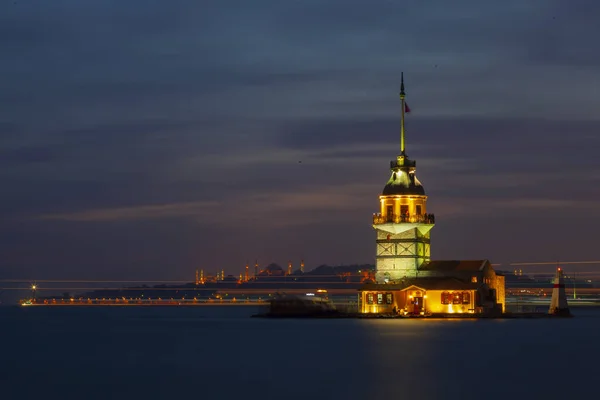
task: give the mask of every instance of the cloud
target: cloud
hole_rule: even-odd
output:
[[[62,214],[53,214],[43,215],[38,218],[45,220],[60,220],[78,222],[100,222],[113,221],[136,220],[144,220],[160,218],[187,217],[191,215],[197,216],[206,214],[207,210],[211,210],[220,205],[214,202],[188,202],[186,203],[180,203],[153,205],[147,205],[127,207],[102,209],[91,210]]]
[[[377,198],[389,174],[388,162],[398,154],[399,74],[404,70],[411,113],[407,117],[408,156],[417,160],[417,174],[428,192],[430,209],[439,216],[439,255],[485,248],[483,229],[495,238],[515,229],[507,223],[530,221],[536,209],[553,214],[568,228],[577,222],[577,217],[562,217],[561,208],[593,211],[588,200],[600,197],[599,185],[597,92],[595,39],[597,6],[596,2],[510,1],[495,4],[471,0],[459,2],[449,9],[446,1],[406,2],[348,0],[288,2],[266,1],[123,1],[88,2],[61,0],[53,2],[0,3],[0,44],[6,53],[0,68],[4,84],[0,97],[0,212],[14,265],[35,267],[40,260],[79,265],[91,251],[99,268],[102,253],[107,263],[142,265],[137,255],[167,263],[176,252],[180,263],[227,263],[252,251],[273,259],[309,246],[314,260],[372,259],[370,215],[378,206]],[[140,242],[114,243],[109,257],[103,248],[92,248],[102,237],[141,238]],[[223,257],[222,234],[237,240],[238,246]],[[543,229],[545,222],[536,220],[540,227],[538,243],[555,240]],[[332,233],[337,229],[348,233],[348,238]]]
[[[505,201],[496,203],[496,207],[519,209],[520,210],[528,209],[532,210],[549,209],[559,209],[568,210],[573,209],[584,212],[597,209],[597,204],[591,201],[571,200],[550,199],[546,198],[530,199],[526,198],[524,199],[518,199]]]
[[[220,202],[208,201],[182,202],[166,204],[140,205],[79,211],[64,213],[39,215],[36,219],[48,221],[93,222],[136,221],[145,221],[159,219],[184,219],[206,225],[218,223],[232,227],[240,226],[240,224],[255,223],[258,230],[321,223],[345,218],[346,214],[360,209],[365,197],[373,185],[355,184],[353,185],[343,185],[322,189],[308,188],[294,192],[290,191],[282,193],[273,192],[253,195],[241,200],[236,197],[225,197]],[[242,201],[244,205],[235,204]]]

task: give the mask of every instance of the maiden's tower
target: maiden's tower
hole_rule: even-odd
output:
[[[405,134],[405,114],[410,111],[406,102],[404,80],[402,73],[400,92],[401,110],[400,133],[400,153],[390,164],[391,175],[379,196],[379,211],[373,215],[373,227],[376,232],[376,282],[367,284],[360,290],[361,313],[399,313],[405,315],[418,315],[468,313],[475,314],[502,313],[505,301],[504,276],[494,271],[489,260],[431,260],[431,231],[435,223],[435,216],[427,209],[427,196],[423,186],[416,176],[416,162],[407,156]]]

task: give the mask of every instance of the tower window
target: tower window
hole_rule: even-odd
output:
[[[383,304],[383,293],[378,293],[377,296],[377,304]]]
[[[408,205],[401,205],[400,210],[400,214],[403,216],[408,215],[409,211],[409,209]]]
[[[421,215],[422,213],[422,209],[421,205],[416,205],[416,213],[417,215]]]

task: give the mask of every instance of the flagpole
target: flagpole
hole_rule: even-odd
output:
[[[401,108],[401,155],[405,155],[405,127],[404,123],[405,119],[405,97],[403,77],[403,71],[401,74],[401,86],[400,90]]]

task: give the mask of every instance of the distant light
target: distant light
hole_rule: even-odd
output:
[[[34,290],[36,290],[36,286],[34,283],[34,286],[33,284],[31,288]]]
[[[306,296],[315,296],[315,294],[313,293],[306,293]]]

